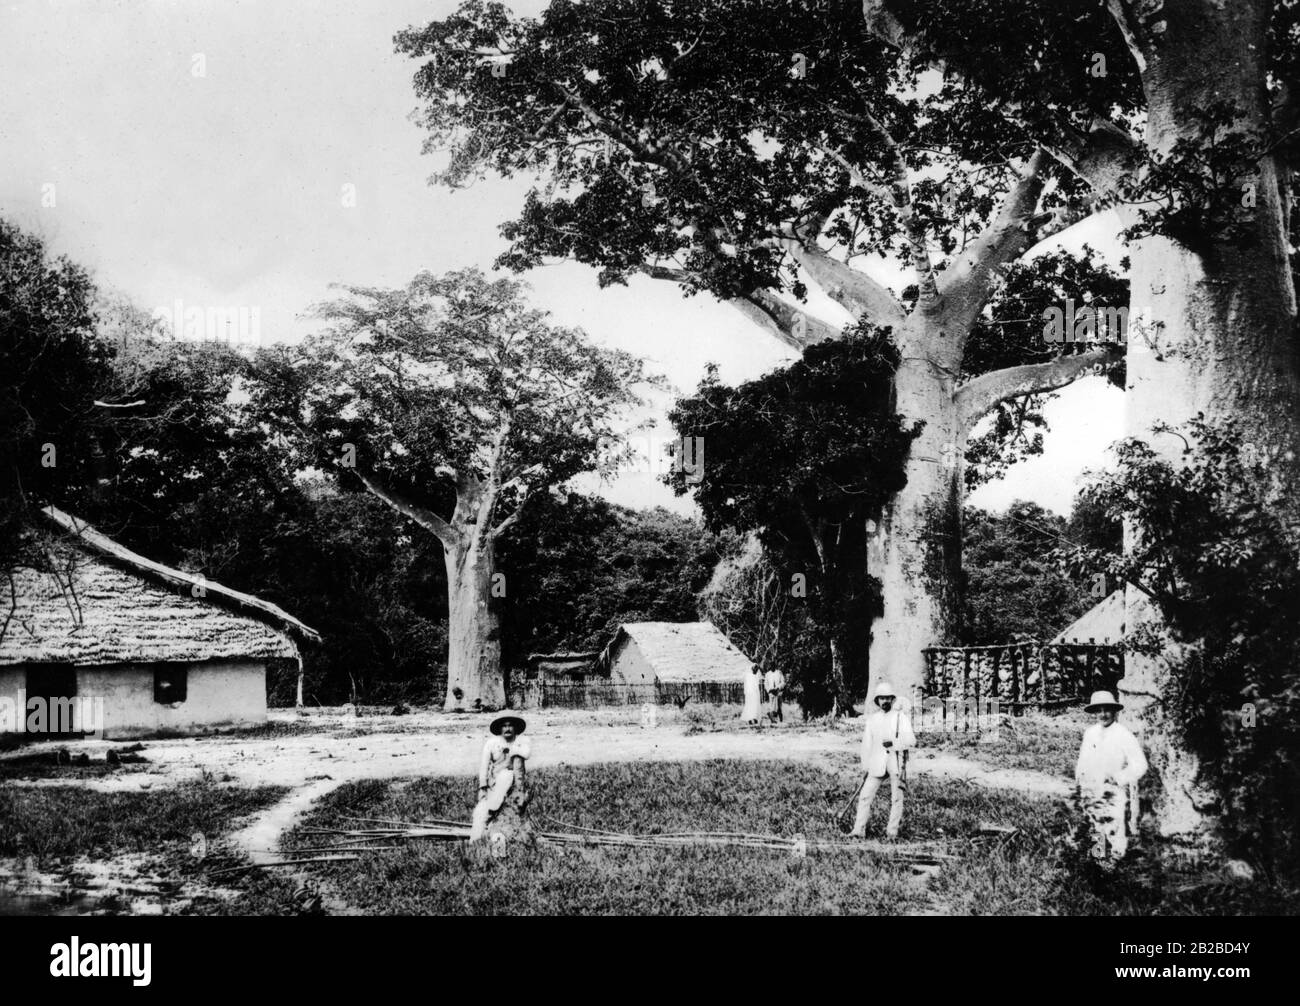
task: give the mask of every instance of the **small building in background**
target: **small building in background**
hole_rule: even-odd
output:
[[[600,674],[614,685],[742,684],[754,665],[709,621],[684,623],[654,622],[623,623],[600,656],[597,666]]]
[[[535,680],[564,683],[581,683],[592,672],[601,651],[589,651],[575,652],[567,651],[545,654],[535,653],[529,655],[527,662],[527,673],[526,680]]]
[[[44,512],[54,536],[43,549],[45,561],[16,565],[7,571],[12,590],[0,643],[0,731],[121,737],[173,731],[181,733],[265,723],[267,715],[267,664],[287,657],[301,663],[299,643],[320,640],[315,631],[273,604],[146,558],[118,544],[86,524],[52,507]],[[43,705],[48,715],[34,732],[31,712]],[[71,709],[80,716],[72,725],[57,713]]]
[[[1119,646],[1124,642],[1125,622],[1124,590],[1122,588],[1111,593],[1051,639],[1048,645],[1066,644]]]

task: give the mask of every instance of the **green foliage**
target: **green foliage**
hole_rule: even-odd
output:
[[[567,330],[551,329],[519,300],[520,284],[462,274],[445,281],[422,276],[407,292],[360,291],[329,310],[357,343],[364,325],[383,330],[351,373],[370,413],[349,408],[327,365],[352,366],[341,354],[278,347],[254,365],[228,346],[165,339],[149,316],[121,299],[100,297],[77,267],[49,259],[39,242],[3,223],[0,238],[6,267],[1,278],[4,436],[6,518],[15,529],[30,524],[33,503],[57,502],[138,552],[277,603],[323,633],[325,643],[305,652],[306,702],[432,700],[446,672],[446,580],[441,546],[379,500],[310,470],[315,464],[335,470],[339,442],[351,435],[395,473],[450,495],[448,462],[482,462],[485,421],[510,413],[513,433],[503,449],[509,461],[528,467],[507,503],[514,510],[529,489],[593,464],[613,411],[629,398],[641,366],[624,355],[599,350]],[[596,646],[618,621],[640,618],[689,619],[712,564],[711,535],[667,513],[639,514],[575,496],[564,506],[542,494],[536,519],[524,522],[504,551],[511,590],[506,605],[505,644],[509,655],[554,645]],[[442,358],[458,383],[453,391],[401,378],[402,341],[414,338]],[[321,434],[320,438],[268,435],[268,424],[295,416]],[[513,326],[517,335],[503,354],[481,335]],[[294,681],[272,682],[274,702],[292,702]],[[437,323],[433,304],[451,292],[456,306]],[[40,445],[56,444],[57,466],[42,469]],[[581,394],[545,395],[563,381],[577,381]],[[482,320],[488,307],[499,308],[495,328]]]
[[[429,149],[447,151],[449,163],[433,180],[456,187],[488,173],[545,175],[549,184],[529,196],[518,218],[503,229],[513,244],[500,261],[514,268],[529,268],[549,256],[571,257],[601,268],[601,283],[622,282],[645,262],[673,259],[684,267],[686,288],[729,296],[759,288],[797,287],[790,260],[775,237],[790,223],[846,206],[835,226],[855,254],[881,246],[904,255],[899,218],[888,195],[854,187],[847,171],[822,143],[826,130],[835,135],[835,153],[875,175],[892,155],[845,120],[869,102],[886,126],[907,129],[916,121],[917,107],[889,91],[895,71],[885,49],[862,38],[860,6],[850,0],[834,0],[814,19],[799,1],[714,0],[672,5],[658,0],[556,1],[538,18],[514,17],[500,4],[469,0],[453,16],[397,35],[397,51],[422,61],[414,80]],[[932,159],[920,142],[907,155],[918,166]],[[943,217],[937,191],[931,191],[926,210]],[[498,58],[505,72],[491,73],[492,53],[508,53]]]
[[[504,651],[509,665],[519,667],[530,652],[587,651],[602,648],[622,621],[693,621],[696,617],[696,595],[708,581],[720,554],[719,538],[696,523],[661,508],[637,511],[615,505],[601,498],[569,493],[560,498],[548,494],[539,499],[509,531],[497,555],[510,585],[501,610]]]
[[[603,286],[642,273],[677,283],[688,296],[705,290],[724,300],[782,291],[801,301],[807,292],[790,249],[796,236],[859,268],[866,257],[892,257],[907,266],[912,255],[895,189],[900,166],[910,175],[910,213],[932,238],[934,266],[941,269],[984,230],[1016,176],[1015,160],[1033,152],[1022,131],[988,101],[972,101],[957,81],[942,84],[864,30],[857,0],[827,0],[810,9],[804,0],[702,0],[674,5],[657,0],[554,0],[539,17],[516,17],[502,4],[468,0],[452,16],[398,34],[397,50],[421,62],[414,81],[428,150],[447,158],[432,182],[457,187],[491,174],[543,178],[502,231],[511,244],[498,263],[520,271],[560,257],[593,265]],[[1050,359],[1057,351],[1041,340],[1041,323],[1022,325],[1025,307],[1075,288],[1092,290],[1089,264],[1056,252],[1019,268],[1002,307],[980,322],[963,376]],[[1041,395],[998,406],[992,428],[969,446],[968,481],[997,477],[1015,460],[1041,451]],[[1073,39],[1080,29],[1039,0],[1028,14],[996,5],[973,20],[971,47],[1024,45],[1032,27],[1050,26],[1051,40]],[[1117,72],[1127,54],[1117,37],[1116,74],[1098,84],[1078,59],[1031,94],[1066,97],[1088,84],[1090,115],[1133,104],[1138,93],[1134,76]],[[1058,209],[1077,193],[1066,174],[1048,163],[1044,209]],[[1091,30],[1106,30],[1107,13],[1072,3]],[[1112,302],[1114,275],[1098,269],[1095,293]],[[1000,80],[1005,70],[981,55],[977,63]],[[908,309],[916,298],[915,286],[901,293]]]
[[[1196,124],[1196,136],[1178,138],[1168,155],[1149,154],[1143,183],[1130,186],[1121,196],[1136,205],[1138,221],[1122,233],[1130,241],[1157,234],[1167,236],[1198,252],[1209,253],[1216,244],[1243,246],[1255,239],[1253,199],[1259,199],[1259,163],[1266,154],[1268,138],[1240,126],[1241,112],[1232,103],[1219,101],[1207,107],[1193,107],[1187,111]]]
[[[905,482],[904,459],[919,426],[910,429],[889,409],[891,381],[898,357],[886,331],[865,328],[838,340],[809,347],[799,362],[736,388],[723,385],[712,370],[692,398],[678,400],[669,417],[680,437],[703,439],[703,470],[693,474],[680,465],[664,479],[680,494],[691,490],[710,530],[755,531],[794,596],[793,577],[802,577],[811,619],[842,654],[865,650],[862,628],[879,601],[879,583],[866,575],[866,526]],[[852,706],[846,680],[831,685],[843,709]]]
[[[333,323],[329,331],[294,347],[278,346],[258,354],[250,390],[256,415],[288,438],[300,463],[343,475],[376,476],[393,489],[408,491],[446,519],[460,487],[474,481],[499,486],[501,494],[483,520],[500,522],[530,495],[596,466],[599,443],[622,408],[639,402],[633,389],[645,380],[640,361],[623,352],[598,348],[581,331],[550,326],[545,313],[526,305],[523,284],[509,279],[490,281],[478,270],[469,269],[438,276],[422,273],[400,291],[348,287],[348,298],[320,306],[317,314]]]
[[[95,339],[94,287],[84,270],[63,258],[51,258],[41,240],[0,219],[0,550],[10,556],[22,529],[33,526],[36,508],[49,503],[64,506],[93,492],[101,475],[107,424],[104,412],[94,404],[98,393],[107,383],[111,351]]]
[[[1223,803],[1220,821],[1234,844],[1257,855],[1272,869],[1293,869],[1300,856],[1300,675],[1294,660],[1300,648],[1300,553],[1292,531],[1269,503],[1269,471],[1267,446],[1245,441],[1233,427],[1212,427],[1199,417],[1180,430],[1164,427],[1156,433],[1180,437],[1185,445],[1176,464],[1142,441],[1130,438],[1116,445],[1117,470],[1100,477],[1086,492],[1109,517],[1133,522],[1133,547],[1122,557],[1083,547],[1064,551],[1064,559],[1078,569],[1105,569],[1148,594],[1164,615],[1169,635],[1156,630],[1134,634],[1130,646],[1168,661],[1171,669],[1163,699],[1190,750],[1199,756],[1205,778],[1215,786]]]
[[[1068,577],[1055,561],[1056,549],[1069,544],[1071,529],[1064,519],[1031,502],[1016,501],[1001,515],[973,508],[966,509],[963,520],[964,592],[963,644],[969,645],[997,644],[1017,641],[1047,641],[1102,598],[1091,595],[1089,579]]]
[[[187,566],[204,570],[211,578],[275,602],[322,633],[323,643],[305,652],[304,697],[308,705],[360,701],[433,701],[446,677],[446,585],[440,545],[423,535],[410,536],[402,518],[376,499],[364,494],[342,493],[323,480],[282,484],[265,475],[260,493],[239,492],[227,481],[216,484],[191,506],[177,511],[169,534]],[[287,689],[271,696],[278,704],[292,704],[293,692]]]
[[[666,267],[689,294],[705,289],[723,298],[779,289],[805,296],[784,239],[813,227],[842,257],[891,256],[906,264],[911,254],[892,188],[900,157],[910,173],[924,173],[911,188],[911,208],[921,224],[936,233],[937,253],[951,257],[986,225],[1015,176],[1012,159],[1033,152],[1023,133],[987,100],[971,100],[960,83],[947,81],[937,90],[922,68],[863,30],[863,8],[856,0],[827,0],[812,9],[802,0],[702,0],[684,5],[652,0],[554,0],[538,18],[514,16],[503,4],[467,0],[450,17],[398,33],[397,51],[421,62],[414,79],[427,148],[448,158],[432,182],[457,187],[489,174],[541,176],[546,180],[502,231],[512,244],[499,262],[515,269],[531,268],[556,255],[598,267],[601,284],[619,282],[647,266]],[[1116,73],[1098,86],[1081,60],[1054,71],[1047,91],[1037,80],[1031,96],[1073,97],[1084,84],[1093,114],[1133,105],[1138,91],[1134,74],[1123,74],[1123,41],[1117,38]],[[1061,25],[1049,0],[1038,0],[1027,18],[1020,9],[982,12],[985,20],[957,18],[976,32],[970,47],[1029,45],[1030,25],[1050,24],[1060,39],[1078,33],[1078,25]],[[992,84],[1008,70],[981,50],[977,61]],[[1104,30],[1106,12],[1083,8],[1091,29]],[[1045,205],[1059,207],[1065,199],[1052,189]],[[880,141],[886,131],[899,147]]]
[[[1260,135],[1246,124],[1240,110],[1225,101],[1184,110],[1197,123],[1196,136],[1179,138],[1166,153],[1152,154],[1141,139],[1147,104],[1140,74],[1108,4],[1087,0],[890,0],[887,6],[910,41],[909,56],[922,65],[939,61],[954,71],[935,100],[946,102],[960,134],[949,141],[977,164],[997,157],[999,137],[989,118],[1011,118],[1029,135],[1055,145],[1062,136],[1077,136],[1124,154],[1132,173],[1104,198],[1131,206],[1139,221],[1123,233],[1129,240],[1160,233],[1204,254],[1252,239],[1253,211],[1242,204],[1245,187],[1260,178],[1260,162],[1280,146],[1294,150],[1294,121],[1273,121],[1270,135]],[[1294,0],[1276,0],[1271,4],[1270,43],[1259,86],[1270,89],[1275,111],[1300,90],[1300,5]],[[1156,4],[1125,4],[1130,25],[1143,33],[1171,16]],[[1063,173],[1056,199],[1069,200],[1084,196],[1081,180]],[[1104,73],[1093,72],[1103,58]]]

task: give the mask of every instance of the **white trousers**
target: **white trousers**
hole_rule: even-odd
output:
[[[1113,784],[1104,784],[1100,786],[1081,788],[1080,793],[1082,806],[1089,819],[1092,837],[1091,855],[1098,860],[1118,860],[1124,857],[1127,851],[1128,841],[1126,826],[1127,795],[1126,788]]]
[[[486,829],[490,816],[500,809],[514,782],[514,772],[510,767],[498,771],[487,793],[477,803],[472,813],[470,842],[480,841],[486,835]]]
[[[886,834],[891,838],[896,837],[900,828],[904,806],[905,783],[895,771],[885,776],[867,776],[858,800],[856,817],[852,833],[859,836],[865,835],[870,809],[878,790],[886,777],[891,781],[891,802]]]

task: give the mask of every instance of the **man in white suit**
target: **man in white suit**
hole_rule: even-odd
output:
[[[915,747],[915,738],[909,718],[903,710],[896,708],[897,696],[889,682],[879,682],[875,688],[874,701],[877,708],[867,715],[861,751],[862,764],[866,776],[858,799],[856,819],[851,834],[858,837],[865,837],[871,805],[885,776],[891,780],[891,802],[886,834],[890,840],[897,837],[904,809],[905,780],[904,775],[906,752]]]
[[[1116,719],[1123,707],[1109,691],[1097,691],[1084,712],[1097,714],[1097,722],[1087,728],[1084,734],[1076,767],[1076,780],[1082,805],[1088,817],[1093,836],[1092,856],[1104,865],[1110,865],[1125,857],[1128,845],[1126,826],[1128,793],[1147,771],[1148,763],[1138,739]]]

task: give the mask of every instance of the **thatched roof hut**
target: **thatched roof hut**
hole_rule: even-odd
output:
[[[275,605],[192,574],[170,568],[131,551],[72,516],[50,506],[43,513],[54,536],[45,547],[45,563],[17,566],[8,570],[10,601],[7,615],[0,601],[0,697],[92,695],[106,701],[105,716],[120,732],[266,720],[265,673],[267,661],[280,658],[300,659],[299,643],[320,640],[317,632]]]
[[[646,684],[741,682],[752,669],[752,664],[710,621],[682,623],[656,622],[623,623],[597,662],[601,672],[617,683]]]

